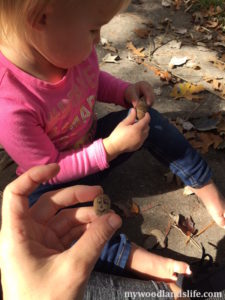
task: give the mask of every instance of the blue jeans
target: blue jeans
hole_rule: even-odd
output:
[[[149,135],[142,146],[148,149],[150,153],[156,157],[160,161],[170,168],[172,172],[181,178],[185,185],[191,186],[197,188],[202,186],[209,182],[211,178],[211,171],[209,167],[196,150],[194,150],[184,136],[158,112],[154,109],[150,107],[149,111],[151,118]],[[121,270],[125,267],[130,251],[130,243],[124,235],[120,235],[108,242],[103,251],[99,261],[96,266],[98,270],[109,271],[107,270],[112,270],[112,264],[115,264],[114,275],[118,271],[121,275]],[[79,184],[88,185],[92,185],[101,184],[101,180],[116,166],[128,159],[133,153],[124,153],[110,163],[110,168],[101,172],[86,177],[76,181],[61,184],[53,185],[48,184],[39,186],[29,197],[30,205],[34,204],[42,194],[48,191]],[[127,110],[123,110],[121,111],[111,113],[98,121],[95,139],[106,138],[114,129],[127,115],[129,111]]]

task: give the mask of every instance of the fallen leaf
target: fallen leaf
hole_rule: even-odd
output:
[[[143,39],[144,39],[148,38],[150,31],[149,29],[144,28],[140,28],[138,29],[134,29],[134,31],[137,35],[139,37]]]
[[[225,62],[225,55],[224,53],[220,59],[224,64]]]
[[[209,62],[211,63],[216,67],[223,71],[225,70],[225,63],[221,62],[223,61],[215,60],[210,60]]]
[[[187,196],[192,195],[194,195],[194,192],[189,188],[191,187],[185,186],[183,191],[183,195]]]
[[[221,46],[225,48],[225,42],[216,42],[215,41],[214,46]]]
[[[175,85],[170,95],[176,99],[183,98],[185,98],[189,100],[196,100],[201,98],[193,95],[201,92],[205,90],[205,88],[201,85],[196,85],[189,83],[179,83]]]
[[[219,145],[218,145],[217,149],[220,150],[221,150],[225,149],[225,140]]]
[[[185,138],[188,140],[195,139],[196,137],[196,132],[195,131],[192,131],[184,133]]]
[[[193,123],[195,128],[199,131],[207,131],[212,130],[217,128],[217,124],[219,123],[219,120],[214,118],[214,119],[207,117],[201,117],[203,118],[193,119],[192,122]]]
[[[165,7],[170,7],[172,5],[172,1],[170,0],[162,0],[162,6]]]
[[[176,28],[175,30],[175,34],[176,33],[183,35],[187,33],[187,29],[185,28]]]
[[[114,63],[118,64],[119,62],[117,61],[121,59],[120,58],[119,55],[111,55],[111,53],[109,53],[104,57],[103,57],[102,61],[106,63]]]
[[[208,152],[210,146],[213,146],[214,149],[217,149],[219,145],[223,142],[223,139],[218,135],[211,133],[201,132],[196,134],[196,138],[195,140],[191,140],[190,142],[192,146],[200,151],[204,154]]]
[[[160,96],[162,93],[162,88],[160,87],[156,88],[153,89],[155,90],[153,90],[155,95]]]
[[[117,49],[114,47],[110,45],[106,45],[102,47],[106,50],[108,50],[114,53],[118,53],[118,49]]]
[[[196,233],[197,229],[196,231],[194,224],[195,225],[191,217],[187,218],[186,218],[182,215],[181,214],[177,215],[172,212],[171,214],[170,212],[170,216],[174,221],[175,225],[182,230],[185,235],[190,236]]]
[[[144,59],[145,55],[142,51],[144,50],[144,48],[138,49],[134,46],[132,42],[128,42],[126,46],[127,46],[128,49],[132,51],[133,54],[137,56],[142,57],[143,57]]]
[[[132,214],[139,214],[140,212],[139,206],[134,202],[133,201],[130,211]]]
[[[175,5],[175,9],[178,10],[180,10],[182,2],[182,0],[175,0],[175,4],[173,5]]]
[[[188,58],[186,56],[184,57],[172,57],[172,58],[169,63],[169,67],[172,68],[174,68],[176,66],[181,66],[185,64],[187,62]]]
[[[202,13],[200,12],[195,12],[194,14],[193,12],[192,18],[193,16],[194,23],[196,23],[203,24],[204,20],[204,17]]]
[[[218,133],[220,133],[220,135],[225,134],[225,121],[223,118],[217,126],[217,128],[216,128]]]
[[[103,46],[108,45],[109,44],[107,39],[103,37],[102,36],[100,41],[102,45]]]
[[[172,78],[171,74],[167,71],[163,71],[159,69],[154,66],[148,64],[144,62],[143,63],[144,67],[145,66],[150,70],[154,72],[156,76],[159,76],[161,80],[169,82],[173,79]]]
[[[217,19],[214,21],[211,20],[207,21],[206,26],[207,28],[211,28],[214,29],[219,25],[219,21]]]
[[[191,235],[196,233],[197,229],[196,231],[194,224],[195,225],[191,217],[190,218],[186,218],[182,216],[181,215],[179,222],[178,226],[179,226],[182,231],[188,236],[192,236]]]

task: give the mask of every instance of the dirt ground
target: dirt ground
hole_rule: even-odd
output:
[[[187,217],[191,216],[197,229],[200,230],[209,224],[212,220],[200,200],[195,196],[183,196],[183,187],[173,182],[167,183],[164,175],[169,172],[160,162],[155,159],[144,149],[136,153],[125,163],[121,166],[116,168],[102,183],[106,193],[110,195],[116,209],[122,204],[128,207],[132,201],[139,205],[141,213],[128,217],[124,217],[123,230],[132,241],[142,245],[152,229],[160,229],[164,234],[167,230],[170,219],[169,215],[172,211]],[[121,59],[117,64],[111,63],[102,63],[102,58],[110,51],[103,49],[102,45],[97,46],[101,69],[130,82],[145,80],[152,84],[155,91],[159,90],[154,107],[170,119],[178,116],[185,117],[196,107],[197,103],[183,99],[176,101],[170,97],[172,87],[163,83],[155,74],[130,59],[126,44],[128,40],[132,41],[137,48],[144,47],[148,49],[151,44],[152,38],[144,39],[137,37],[133,30],[150,21],[157,25],[165,18],[170,18],[174,27],[184,27],[191,31],[193,26],[190,15],[181,10],[175,11],[171,8],[163,8],[160,1],[141,0],[132,2],[127,11],[117,16],[102,29],[102,37],[108,40],[116,48]],[[187,54],[195,58],[202,67],[200,73],[191,71],[184,67],[174,70],[177,76],[181,76],[192,82],[201,82],[204,70],[212,73],[216,70],[209,70],[206,63],[209,58],[218,54],[214,51],[205,47],[204,51],[196,46],[186,44],[179,49],[174,49],[169,42],[154,52],[154,61],[163,68],[167,65],[174,53]],[[202,251],[192,242],[186,243],[187,239],[177,228],[172,228],[168,236],[168,245],[166,249],[153,251],[162,255],[190,262],[194,259],[201,257]],[[225,231],[214,225],[194,240],[199,244],[204,246],[207,253],[211,254],[215,260],[220,263],[225,262],[224,254],[225,248]],[[212,168],[214,180],[225,196],[225,190],[224,180],[225,176],[225,161],[224,150],[210,150],[204,157]],[[193,115],[200,116],[206,116],[214,112],[225,110],[225,102],[213,93],[204,92],[204,102]],[[15,165],[6,155],[2,149],[0,155],[0,190],[15,177]],[[98,104],[96,109],[99,117],[118,108],[113,105],[106,105]],[[172,32],[159,32],[155,31],[156,42],[161,36],[168,41],[175,37]]]

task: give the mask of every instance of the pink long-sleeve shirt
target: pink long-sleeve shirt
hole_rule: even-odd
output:
[[[33,166],[55,162],[59,164],[60,171],[49,183],[54,184],[78,179],[109,167],[102,139],[94,141],[96,119],[93,111],[96,99],[103,102],[109,102],[125,106],[124,93],[129,84],[112,76],[105,72],[99,70],[97,55],[94,49],[86,61],[68,70],[64,77],[56,83],[50,83],[36,78],[21,70],[4,57],[0,51],[0,143],[18,165],[17,174],[21,174]]]

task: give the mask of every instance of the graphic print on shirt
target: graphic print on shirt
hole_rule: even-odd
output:
[[[49,112],[47,124],[46,128],[46,132],[52,141],[58,149],[62,150],[75,148],[76,149],[82,147],[82,145],[87,144],[92,142],[96,125],[95,124],[94,108],[96,97],[97,82],[96,77],[92,75],[94,72],[93,67],[88,63],[83,69],[79,71],[79,75],[75,80],[75,82],[65,98],[59,101],[55,107]],[[90,94],[86,94],[88,90]]]

